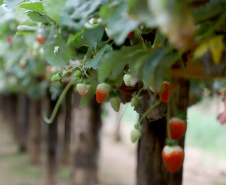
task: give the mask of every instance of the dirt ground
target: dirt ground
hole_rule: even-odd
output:
[[[110,124],[105,123],[103,127],[102,134],[100,165],[100,185],[135,185],[135,169],[136,171],[135,157],[136,145],[131,144],[129,140],[129,134],[131,127],[127,125],[123,125],[121,130],[122,140],[121,142],[115,141],[114,137],[115,125],[114,127]],[[17,147],[10,134],[9,129],[6,125],[0,123],[0,185],[42,185],[44,177],[45,177],[44,164],[37,167],[30,166],[27,155],[25,154],[18,154]],[[226,185],[226,161],[217,159],[213,156],[196,148],[186,148],[186,156],[185,161],[183,185]],[[68,185],[70,177],[70,168],[64,167],[59,173],[59,185]]]

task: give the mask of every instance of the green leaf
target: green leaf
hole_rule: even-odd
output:
[[[113,50],[111,46],[109,45],[105,45],[97,54],[95,57],[96,58],[90,59],[89,58],[86,62],[86,67],[89,68],[98,69],[101,64],[102,60],[101,60],[104,56],[105,54]]]
[[[25,0],[4,0],[4,5],[5,3],[6,7],[13,9],[17,8],[18,4],[19,4]]]
[[[68,64],[69,60],[71,57],[71,52],[70,48],[69,48],[64,40],[60,34],[57,34],[52,30],[51,36],[49,37],[44,46],[44,56],[48,63],[54,66],[63,66]],[[55,51],[58,46],[59,48],[57,55],[54,51]]]
[[[193,11],[192,11],[195,22],[198,22],[206,20],[216,16],[224,11],[225,11],[225,9],[226,3],[221,0],[216,0],[212,1],[209,1],[211,2],[204,4],[206,5],[202,5],[193,9]]]
[[[157,67],[155,71],[155,75],[154,88],[156,90],[160,89],[161,84],[165,77],[165,76],[169,74],[170,76],[171,71],[171,67],[174,63],[178,61],[181,56],[181,53],[179,52],[169,52],[171,53],[167,53],[162,59]]]
[[[102,27],[97,27],[99,28],[89,29],[85,30],[84,35],[85,40],[95,49],[101,40],[103,36],[104,32],[104,28]]]
[[[65,0],[43,0],[43,6],[45,10],[47,15],[51,18],[57,22],[59,22],[60,16],[63,11],[64,11],[65,5]]]
[[[96,83],[92,83],[92,85],[90,86],[86,95],[84,98],[83,97],[80,103],[82,107],[83,106],[94,96],[96,92],[96,88],[98,84]]]
[[[0,7],[2,5],[4,0],[0,0]]]
[[[132,18],[146,24],[149,27],[156,27],[157,25],[154,17],[150,12],[148,8],[147,0],[130,0],[130,9],[129,13]]]
[[[138,61],[135,59],[141,59],[139,58],[148,52],[148,51],[141,46],[139,45],[135,45],[137,46],[124,47],[120,50],[119,51],[117,50],[110,53],[106,55],[105,56],[102,60],[103,60],[101,65],[100,66],[98,76],[99,74],[98,78],[100,82],[104,82],[107,79],[112,80],[116,80],[116,81],[120,79],[119,77],[123,75],[124,73],[124,67],[127,65],[132,65]]]
[[[97,10],[100,5],[103,4],[107,3],[106,0],[94,0],[96,1],[90,0],[67,0],[65,6],[65,10],[62,15],[60,23],[63,28],[64,29],[70,32],[74,33],[81,30],[89,17],[92,17]]]
[[[143,77],[144,84],[146,88],[150,86],[151,85],[151,81],[154,75],[156,69],[164,55],[166,54],[167,50],[166,48],[159,48],[161,49],[156,49],[150,53],[150,54],[147,58],[144,64]]]
[[[80,30],[82,31],[75,33],[77,34],[70,34],[68,39],[67,44],[69,45],[74,44],[72,45],[78,48],[81,47],[82,40],[83,40],[85,39],[81,38],[81,36],[84,32],[84,29]]]
[[[36,12],[30,12],[26,14],[28,15],[28,17],[33,21],[37,22],[48,23],[48,19],[47,21],[46,16],[40,14]]]
[[[45,14],[45,11],[43,7],[42,2],[26,2],[21,4],[20,3],[19,8],[23,8],[29,10],[43,14]]]
[[[101,18],[107,22],[107,27],[109,31],[110,35],[113,35],[113,38],[116,44],[119,45],[123,43],[129,33],[136,29],[139,24],[139,22],[133,20],[128,17],[128,10],[127,3],[125,2],[120,4],[116,7],[106,7],[106,6],[101,9],[100,14]]]

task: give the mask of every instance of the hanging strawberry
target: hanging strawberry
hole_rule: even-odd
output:
[[[96,99],[98,103],[102,103],[104,101],[108,98],[110,93],[111,87],[109,84],[105,83],[102,83],[98,85],[96,89]]]
[[[125,74],[123,78],[123,80],[126,86],[130,86],[130,87],[134,86],[132,84],[132,76],[129,74]]]
[[[171,118],[169,123],[170,125],[171,138],[177,140],[179,139],[185,134],[187,127],[186,121],[183,120],[175,117],[176,118]]]
[[[85,96],[87,91],[87,85],[83,83],[78,83],[76,86],[78,92],[81,96]]]
[[[163,103],[164,102],[168,102],[168,100],[172,97],[174,90],[174,85],[168,82],[164,81],[161,86],[160,90],[158,91],[158,95],[159,95]]]
[[[143,126],[141,125],[135,125],[134,130],[133,128],[130,134],[130,138],[132,143],[135,143],[138,139],[139,141],[139,139],[141,136],[141,132],[143,128]]]
[[[139,104],[139,103],[141,99],[141,97],[134,96],[131,100],[131,106],[134,107]]]
[[[119,112],[120,106],[120,98],[118,97],[114,97],[112,98],[111,98],[110,102],[113,109],[117,112]]]
[[[164,146],[162,153],[162,157],[167,168],[169,172],[174,173],[176,172],[182,167],[184,158],[184,153],[183,149],[179,146],[178,145],[174,146],[170,146],[166,145],[167,146]]]

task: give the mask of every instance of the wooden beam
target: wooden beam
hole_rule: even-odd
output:
[[[204,68],[202,62],[199,62],[195,63],[191,60],[187,61],[189,62],[186,62],[185,70],[178,64],[174,65],[172,68],[172,77],[177,78],[183,78],[200,79],[207,79],[226,78],[226,74],[225,76],[224,71],[223,72],[218,74],[206,75],[204,71]]]

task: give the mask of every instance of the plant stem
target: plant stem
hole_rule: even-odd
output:
[[[53,122],[57,113],[58,110],[62,101],[70,87],[72,86],[75,80],[73,79],[75,78],[72,78],[63,91],[60,96],[56,104],[52,113],[52,114],[48,120],[46,112],[43,112],[43,117],[46,123],[50,123],[49,124]]]
[[[167,133],[169,138],[171,139],[170,125],[170,99],[167,104]]]

